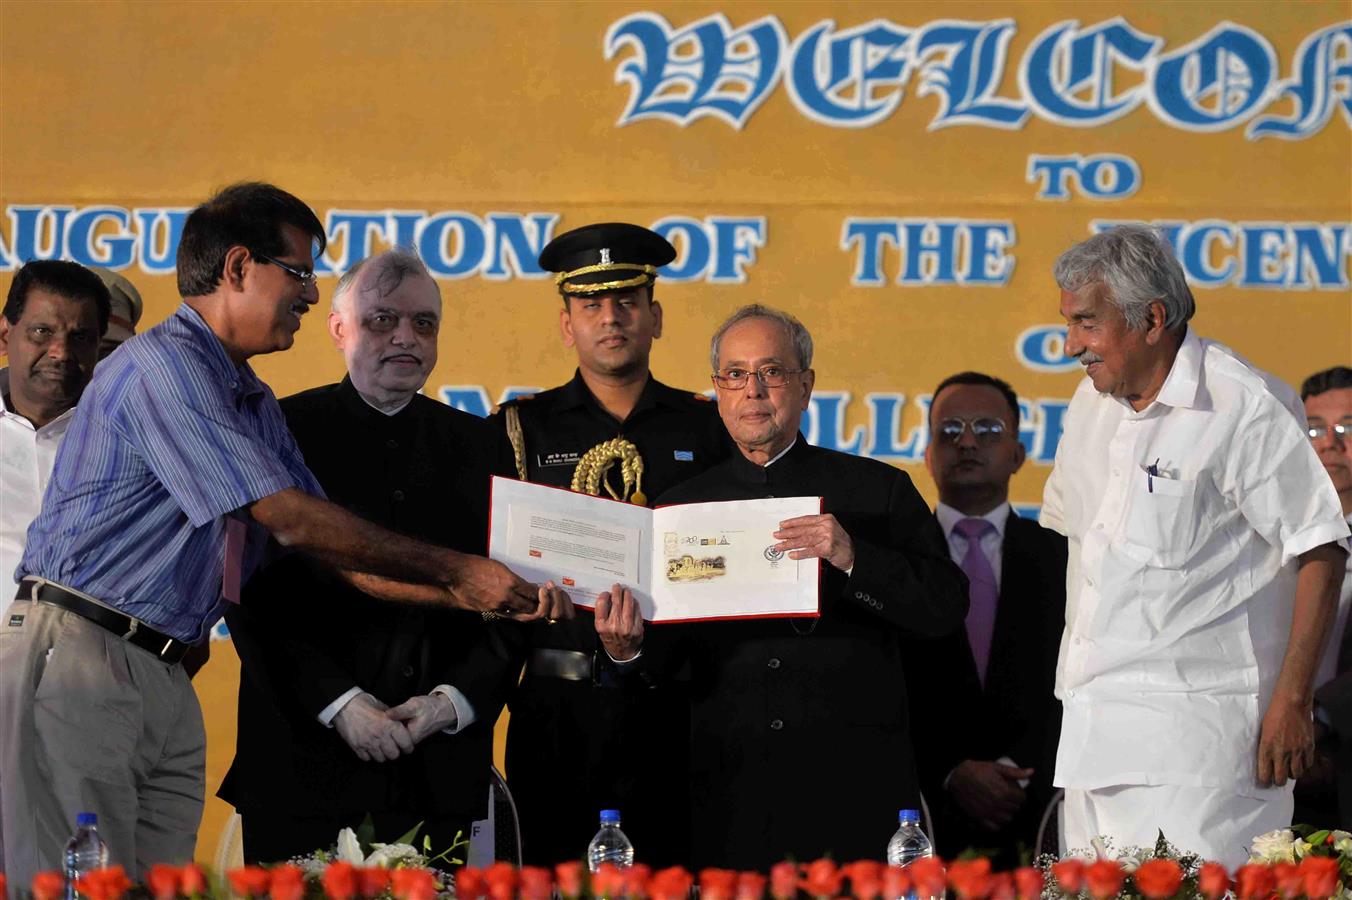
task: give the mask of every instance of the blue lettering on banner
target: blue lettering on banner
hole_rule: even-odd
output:
[[[755,262],[757,249],[766,245],[767,224],[765,217],[739,217],[711,216],[704,219],[674,216],[662,219],[652,225],[652,229],[670,241],[677,249],[677,259],[659,271],[665,281],[684,282],[702,280],[712,283],[741,284],[747,282],[747,267]]]
[[[1280,81],[1275,95],[1279,98],[1289,98],[1292,102],[1292,114],[1288,116],[1267,115],[1256,118],[1248,127],[1246,134],[1250,139],[1267,136],[1295,139],[1304,138],[1322,129],[1332,115],[1334,108],[1339,108],[1345,120],[1352,126],[1352,23],[1342,23],[1308,35],[1298,49],[1292,67],[1292,77]]]
[[[676,30],[660,15],[643,11],[613,24],[604,38],[605,58],[611,59],[627,46],[635,51],[618,66],[616,80],[630,82],[632,96],[619,124],[655,118],[684,125],[703,117],[714,117],[740,129],[780,78],[780,61],[787,41],[783,27],[775,17],[768,16],[735,30],[725,16],[718,13]]]
[[[328,247],[315,259],[315,272],[334,276],[387,247],[411,248],[419,254],[435,278],[454,279],[475,276],[491,281],[544,279],[548,274],[537,263],[539,253],[552,237],[561,216],[553,212],[490,212],[483,216],[464,211],[356,210],[330,209],[325,216]],[[0,271],[9,271],[31,259],[71,259],[82,264],[121,270],[137,265],[149,275],[172,274],[188,208],[128,209],[102,205],[83,207],[48,205],[8,205],[9,235],[0,234]],[[744,284],[768,233],[766,217],[710,215],[704,218],[667,217],[653,227],[671,237],[683,255],[662,273],[671,280]]]
[[[901,101],[908,63],[905,47],[912,31],[878,20],[828,36],[834,27],[834,21],[823,21],[802,34],[791,49],[793,59],[787,78],[788,92],[794,104],[805,117],[832,126],[859,128],[871,126],[887,118]]]
[[[1091,199],[1114,200],[1126,198],[1136,193],[1141,184],[1141,171],[1138,164],[1130,157],[1119,154],[1109,154],[1045,156],[1034,154],[1029,156],[1026,178],[1029,183],[1035,183],[1041,176],[1041,184],[1036,199],[1064,200],[1069,198],[1072,190]]]
[[[1156,65],[1149,100],[1152,109],[1161,120],[1191,131],[1216,131],[1231,128],[1253,116],[1270,97],[1270,88],[1277,71],[1276,56],[1271,44],[1261,35],[1251,29],[1225,21],[1197,40],[1161,57]]]
[[[741,130],[782,79],[793,107],[811,121],[837,128],[871,128],[892,117],[904,99],[907,83],[916,84],[916,95],[937,97],[937,108],[927,127],[974,126],[1008,129],[1022,127],[1031,116],[1065,127],[1099,127],[1143,107],[1169,126],[1197,133],[1231,129],[1253,119],[1245,134],[1251,140],[1269,136],[1301,140],[1323,129],[1337,106],[1352,126],[1352,22],[1326,26],[1304,38],[1292,62],[1290,78],[1281,79],[1271,41],[1252,29],[1224,20],[1190,43],[1166,52],[1164,38],[1139,31],[1121,16],[1083,26],[1073,19],[1055,23],[1033,37],[1017,67],[1017,97],[996,96],[1008,68],[1007,50],[1018,28],[1011,19],[980,21],[937,20],[913,26],[880,19],[841,28],[831,19],[812,24],[790,42],[777,17],[766,16],[739,28],[719,13],[678,29],[653,12],[628,14],[609,27],[604,46],[607,60],[632,49],[616,66],[615,81],[629,84],[629,98],[618,125],[657,118],[683,127],[710,116]],[[1289,111],[1258,116],[1265,108],[1289,101]]]
[[[1352,259],[1352,223],[1233,222],[1224,220],[1206,219],[1191,222],[1157,221],[1151,224],[1160,229],[1173,245],[1190,284],[1198,287],[1211,288],[1230,285],[1246,288],[1346,291],[1352,283],[1348,270]],[[1121,222],[1094,219],[1090,229],[1099,233]]]
[[[899,272],[894,283],[905,286],[956,285],[994,286],[1006,284],[1013,271],[1016,259],[1005,251],[1016,243],[1014,223],[970,220],[847,217],[843,222],[840,249],[855,253],[855,268],[850,280],[853,286],[879,287],[886,283],[883,266],[887,246],[900,250]]]
[[[865,395],[866,418],[862,424],[847,427],[852,397],[849,391],[817,390],[813,395],[799,427],[812,445],[896,464],[917,464],[922,462],[929,439],[928,415],[932,397],[929,393],[916,394],[908,407],[905,394],[893,392],[871,392]],[[1028,457],[1035,465],[1048,466],[1053,462],[1068,401],[1057,398],[1041,398],[1036,400],[1020,399],[1021,420],[1020,437],[1028,452]],[[458,409],[485,417],[493,410],[489,392],[483,385],[443,385],[435,393],[442,401]],[[537,393],[539,388],[510,386],[499,395],[499,403],[513,397]]]
[[[1073,127],[1096,127],[1125,116],[1146,99],[1145,85],[1141,83],[1115,92],[1114,85],[1122,80],[1119,68],[1139,73],[1148,72],[1149,61],[1163,43],[1163,39],[1143,34],[1119,17],[1082,29],[1075,20],[1057,23],[1034,38],[1018,74],[1021,92],[1040,118],[1056,124]]]
[[[1080,364],[1075,359],[1066,355],[1065,350],[1067,331],[1065,325],[1048,324],[1033,326],[1024,330],[1015,340],[1015,354],[1020,363],[1032,371],[1047,373],[1058,373],[1072,370]]]
[[[481,417],[486,417],[492,412],[494,407],[485,388],[478,385],[443,385],[437,392],[442,402],[456,409]],[[508,386],[499,396],[499,403],[518,397],[534,395],[543,389],[537,387],[517,386]]]

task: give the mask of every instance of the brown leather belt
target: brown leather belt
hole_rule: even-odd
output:
[[[53,605],[74,613],[105,629],[123,640],[148,652],[170,664],[179,663],[192,645],[159,632],[135,618],[96,602],[81,594],[44,579],[26,577],[20,583],[15,600],[26,600]]]
[[[527,675],[558,678],[573,681],[591,681],[593,677],[593,659],[591,654],[585,652],[544,648],[533,649],[527,668]]]

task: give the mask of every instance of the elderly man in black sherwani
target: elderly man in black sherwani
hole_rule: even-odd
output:
[[[456,834],[485,816],[494,726],[517,669],[492,631],[511,623],[486,623],[478,614],[380,602],[291,556],[269,565],[250,582],[241,605],[226,615],[242,665],[236,758],[218,794],[242,813],[245,860],[269,863],[331,846],[341,827],[355,827],[370,813],[378,841],[390,842],[418,823],[437,853],[449,847]],[[482,420],[419,394],[436,361],[441,302],[438,286],[415,255],[389,250],[351,268],[336,288],[328,328],[348,367],[343,381],[286,398],[280,403],[307,463],[332,500],[388,528],[466,552],[485,552],[490,475],[509,471],[495,435]]]
[[[821,558],[820,617],[813,619],[767,619],[653,627],[646,640],[632,595],[620,586],[597,599],[597,627],[608,653],[630,677],[659,678],[687,663],[693,679],[691,835],[695,867],[763,868],[788,856],[802,860],[830,854],[839,861],[882,857],[900,808],[917,808],[918,792],[901,659],[902,634],[940,635],[961,625],[968,607],[966,579],[951,561],[939,528],[905,473],[882,463],[810,446],[797,429],[814,385],[811,336],[793,316],[759,305],[739,309],[714,334],[711,353],[721,418],[741,453],[663,494],[658,505],[795,496],[822,496],[824,513],[786,520],[773,535],[776,547],[793,558]]]

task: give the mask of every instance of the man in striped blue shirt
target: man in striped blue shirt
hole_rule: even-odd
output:
[[[200,642],[270,546],[299,550],[333,566],[368,594],[389,600],[432,603],[529,619],[570,614],[563,592],[527,584],[499,563],[418,542],[377,527],[328,502],[301,457],[272,393],[246,363],[254,355],[288,349],[307,309],[317,301],[311,242],[324,243],[323,226],[304,202],[268,184],[243,184],[228,188],[188,216],[178,251],[178,283],[184,302],[168,320],[131,340],[98,368],[62,446],[41,512],[29,530],[17,598],[0,623],[0,833],[4,836],[5,869],[12,883],[25,886],[37,870],[59,868],[61,851],[78,812],[95,812],[112,861],[142,878],[154,862],[182,863],[192,859],[204,795],[205,738],[198,701],[180,662],[188,648]]]

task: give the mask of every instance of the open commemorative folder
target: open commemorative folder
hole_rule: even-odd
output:
[[[784,519],[821,513],[821,497],[798,497],[699,503],[651,509],[558,488],[493,477],[489,554],[523,578],[541,584],[550,580],[568,592],[575,605],[593,609],[597,595],[617,583],[632,590],[646,620],[657,622],[819,615],[819,559],[795,560],[775,549],[773,533]]]

